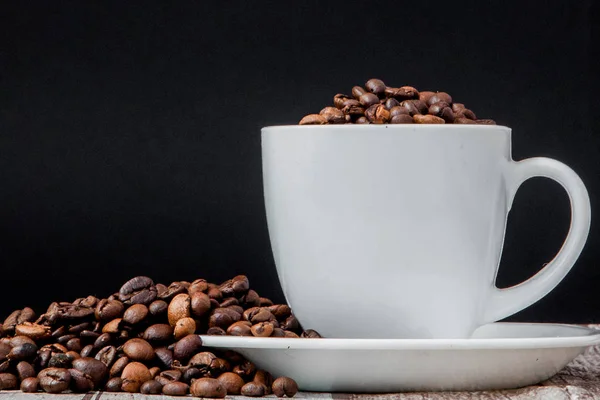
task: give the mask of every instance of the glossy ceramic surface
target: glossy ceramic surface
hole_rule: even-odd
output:
[[[472,125],[328,125],[270,127],[262,129],[262,151],[265,201],[269,231],[278,274],[286,299],[305,327],[317,330],[325,337],[354,338],[468,338],[478,326],[502,319],[534,303],[553,289],[571,269],[585,244],[590,224],[590,204],[586,189],[580,178],[566,165],[548,158],[532,158],[517,162],[511,159],[511,131],[507,127]],[[534,277],[516,287],[500,290],[494,286],[503,244],[507,216],[515,194],[522,182],[534,176],[547,176],[565,187],[571,200],[572,218],[569,234],[557,256]]]
[[[540,324],[495,323],[484,326],[476,330],[472,339],[299,339],[222,336],[202,336],[204,346],[231,349],[240,353],[260,367],[268,370],[276,376],[291,376],[298,382],[300,389],[305,391],[374,392],[509,389],[535,384],[552,376],[589,346],[600,344],[600,331],[568,325]]]

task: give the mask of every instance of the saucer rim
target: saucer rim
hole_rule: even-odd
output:
[[[581,335],[541,337],[503,338],[451,339],[367,339],[337,338],[266,338],[242,336],[219,336],[199,335],[205,347],[286,350],[472,350],[485,349],[490,350],[503,349],[510,350],[579,347],[585,347],[600,344],[600,330],[581,325],[548,323],[527,323],[499,322],[492,325],[528,326],[545,327],[562,327],[581,331]]]

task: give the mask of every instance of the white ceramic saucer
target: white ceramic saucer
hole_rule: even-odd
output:
[[[600,331],[571,325],[549,324],[496,323],[480,327],[471,339],[301,339],[224,336],[201,336],[206,347],[231,349],[240,353],[260,367],[265,369],[277,376],[283,375],[293,377],[302,391],[337,392],[379,392],[510,389],[535,384],[547,379],[555,374],[589,346],[600,344]]]

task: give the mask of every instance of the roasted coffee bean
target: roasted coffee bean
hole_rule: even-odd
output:
[[[18,380],[16,376],[10,373],[0,373],[0,390],[12,390],[17,388],[18,386]]]
[[[180,282],[174,282],[169,285],[169,286],[166,291],[165,291],[161,294],[160,299],[167,301],[169,301],[179,294],[184,293],[186,293],[188,289],[187,289],[185,285]]]
[[[221,328],[226,329],[232,324],[240,320],[242,316],[235,311],[229,308],[218,308],[213,310],[210,316],[209,321],[209,327],[217,326]]]
[[[197,353],[202,346],[202,339],[197,335],[191,334],[179,340],[176,344],[174,348],[172,357],[177,360],[184,361],[188,359],[192,356]]]
[[[100,334],[91,330],[85,330],[80,333],[80,337],[83,339],[87,339],[94,340],[94,341],[100,337]]]
[[[460,109],[459,111],[455,113],[455,117],[458,118],[467,118],[472,120],[476,120],[477,118],[474,112],[469,109],[463,108],[465,109]]]
[[[209,287],[207,293],[209,297],[210,298],[215,300],[218,302],[219,302],[223,299],[223,295],[218,286],[214,285],[216,286]]]
[[[52,338],[57,339],[67,334],[68,332],[67,326],[63,325],[54,330],[53,332],[52,330],[51,336]]]
[[[272,323],[270,322],[261,322],[256,324],[251,327],[251,332],[253,336],[262,337],[269,337],[273,333],[274,327]]]
[[[157,366],[150,368],[149,371],[151,375],[152,379],[153,379],[158,376],[159,373],[161,372],[160,367],[155,367]]]
[[[189,385],[185,383],[181,382],[172,382],[162,387],[162,393],[166,395],[173,396],[185,396],[189,391]]]
[[[370,122],[374,124],[384,124],[390,120],[390,114],[389,110],[387,110],[385,106],[381,104],[376,104],[371,106],[365,111],[365,115]]]
[[[119,300],[127,304],[143,304],[148,305],[157,298],[157,292],[154,283],[149,277],[142,276],[138,276],[125,283],[119,290]]]
[[[84,298],[80,298],[74,301],[73,304],[79,306],[86,307],[90,307],[92,308],[96,306],[99,300],[95,296],[91,296],[91,295]]]
[[[6,357],[10,352],[12,348],[10,345],[11,344],[0,342],[0,361],[2,361],[6,359]]]
[[[129,362],[130,361],[128,357],[124,356],[119,358],[114,362],[114,363],[110,369],[109,374],[111,378],[116,376],[120,377],[124,369]]]
[[[234,297],[230,297],[221,302],[219,305],[220,308],[226,308],[232,306],[239,306],[239,301]],[[243,308],[242,311],[243,313]]]
[[[421,124],[443,124],[445,123],[444,119],[441,118],[433,115],[414,115],[413,118],[414,123]]]
[[[354,86],[352,89],[352,94],[354,98],[358,100],[361,96],[368,93],[365,89],[359,86]]]
[[[406,100],[402,102],[399,105],[407,109],[410,115],[412,116],[420,114],[424,114],[428,112],[428,108],[426,104],[423,102],[419,100]]]
[[[413,122],[413,117],[407,114],[400,114],[391,118],[390,123],[393,124],[412,124]]]
[[[178,381],[182,378],[182,372],[178,370],[174,369],[170,369],[172,370],[167,370],[160,373],[160,376],[166,379],[171,382]]]
[[[298,392],[298,386],[296,382],[292,379],[288,377],[279,377],[273,382],[272,387],[272,392],[278,397],[285,397],[283,396],[292,397]]]
[[[95,359],[96,359],[102,362],[109,368],[112,366],[115,361],[117,357],[117,349],[113,346],[107,346],[103,348],[96,354]]]
[[[409,115],[409,111],[407,108],[398,105],[390,109],[390,117],[392,118],[399,115]]]
[[[165,347],[162,347],[155,349],[155,354],[157,359],[162,367],[166,368],[170,368],[173,361],[174,360],[173,351],[168,349]]]
[[[389,87],[385,89],[385,95],[389,97],[395,98],[401,101],[404,100],[417,99],[419,98],[419,94],[418,90],[413,87],[409,86],[404,86],[399,88],[393,88]]]
[[[123,318],[117,318],[113,320],[112,320],[105,325],[102,329],[103,334],[104,333],[110,333],[115,334],[121,332],[123,328],[124,323],[122,319]]]
[[[181,380],[189,384],[191,384],[194,379],[197,379],[203,376],[203,372],[199,369],[194,367],[189,367],[191,368],[186,368],[184,373],[183,374]]]
[[[385,100],[384,104],[386,108],[386,109],[390,110],[395,107],[399,106],[400,103],[394,98],[389,98]]]
[[[14,332],[16,325],[21,324],[27,322],[33,322],[35,319],[35,312],[30,307],[26,307],[21,310],[17,310],[11,313],[4,321],[2,325],[2,331],[8,334],[12,334]]]
[[[122,302],[118,300],[112,300],[102,299],[97,305],[95,309],[95,316],[97,320],[104,321],[109,321],[122,316],[124,311],[124,306]]]
[[[248,309],[244,311],[243,316],[244,320],[251,322],[253,324],[272,320],[275,318],[269,308],[265,307],[254,307]]]
[[[496,123],[494,120],[490,119],[478,119],[475,121],[477,124],[488,125],[496,125]]]
[[[327,124],[327,119],[323,116],[319,114],[309,114],[304,117],[300,120],[299,125],[320,125]]]
[[[429,98],[426,105],[430,106],[441,101],[450,104],[452,104],[452,98],[448,93],[444,92],[437,92]]]
[[[379,104],[379,98],[375,95],[371,93],[366,93],[361,96],[360,95],[359,101],[361,105],[367,109],[373,105],[378,104]]]
[[[436,94],[434,93],[436,92],[428,91],[421,91],[419,94],[419,100],[420,100],[426,104],[429,104],[429,99]]]
[[[139,391],[143,394],[160,394],[162,393],[163,385],[157,381],[155,380],[148,380],[141,385]]]
[[[196,330],[196,324],[194,319],[188,317],[178,320],[174,328],[174,337],[176,341],[190,334],[193,334]]]
[[[344,102],[350,98],[347,95],[343,94],[336,94],[333,99],[333,103],[336,108],[341,109],[344,107]]]
[[[48,368],[41,371],[38,375],[39,382],[39,386],[47,393],[60,393],[68,389],[71,381],[71,376],[68,370],[63,368]]]
[[[163,300],[154,300],[148,307],[149,311],[152,316],[158,316],[163,314],[167,312],[168,307],[168,303],[167,303]]]
[[[11,361],[7,359],[6,361],[0,362],[0,373],[4,373],[9,372],[9,371],[12,367]]]
[[[155,324],[150,326],[146,329],[142,335],[142,338],[148,341],[153,342],[163,342],[167,341],[171,339],[173,335],[173,328],[168,324]]]
[[[266,394],[270,394],[273,381],[273,376],[267,371],[260,369],[258,370],[257,370],[255,375],[253,381],[265,385],[267,392]]]
[[[192,282],[188,288],[188,293],[191,295],[197,292],[207,292],[208,288],[208,282],[204,279],[197,279]]]
[[[78,370],[72,368],[68,370],[70,374],[71,378],[71,384],[70,386],[72,391],[78,393],[84,393],[90,391],[94,389],[94,383],[90,375],[85,374]]]
[[[212,364],[217,358],[213,353],[209,352],[201,352],[194,355],[189,361],[188,366],[198,368],[205,371],[209,371]]]
[[[84,331],[87,330],[92,330],[93,332],[93,324],[90,322],[85,322],[74,325],[72,325],[68,330],[69,333],[74,334],[79,334]]]
[[[76,335],[74,334],[65,334],[67,335],[60,336],[57,340],[57,342],[61,344],[66,345],[68,341],[74,338],[76,338]]]
[[[238,375],[232,372],[226,372],[221,374],[217,379],[224,387],[228,395],[240,395],[242,387],[245,383],[243,379]]]
[[[155,356],[155,351],[149,343],[143,339],[139,338],[135,338],[127,341],[123,346],[123,351],[131,360],[136,361],[141,361],[143,362],[152,360]]]
[[[345,114],[353,116],[359,116],[364,115],[365,108],[361,105],[359,101],[353,99],[349,99],[344,102],[344,106],[342,110]],[[254,304],[257,305],[259,304]]]
[[[233,371],[235,373],[240,376],[240,377],[246,381],[252,378],[254,375],[256,371],[256,366],[251,362],[247,360],[242,363],[238,365],[234,366]]]
[[[238,321],[227,328],[227,333],[228,335],[237,336],[252,336],[251,328],[252,324],[248,321]]]
[[[102,362],[93,358],[89,357],[83,357],[73,361],[73,368],[81,372],[90,376],[94,384],[94,387],[101,387],[101,383],[105,380],[108,374],[108,369],[106,365]]]
[[[95,349],[93,345],[89,344],[91,345],[87,345],[84,347],[83,348],[80,353],[81,357],[89,357],[93,354]]]
[[[94,346],[97,350],[98,349],[102,348],[112,343],[113,340],[110,333],[104,333],[100,335],[99,335],[94,342]]]
[[[429,114],[439,117],[445,120],[446,123],[452,123],[454,120],[454,113],[448,103],[442,102],[438,102],[430,106],[428,110]]]
[[[39,385],[39,379],[36,377],[29,377],[21,381],[20,389],[22,392],[29,393],[35,393],[38,391]],[[4,389],[2,387],[1,381],[1,377],[0,379],[0,389]]]
[[[247,383],[243,385],[240,392],[242,396],[257,397],[261,397],[267,395],[268,391],[266,386],[264,384],[257,382],[253,381]]]
[[[386,87],[385,83],[382,81],[378,79],[371,79],[366,82],[365,87],[367,91],[376,95],[383,95],[385,91]]]
[[[207,330],[206,334],[208,335],[219,336],[224,336],[227,334],[226,331],[219,327],[211,327]]]
[[[452,108],[453,112],[457,113],[461,110],[466,108],[464,104],[462,103],[452,103]]]
[[[148,316],[149,312],[148,307],[142,304],[134,304],[125,310],[123,317],[123,321],[131,325],[137,324],[141,322]]]
[[[269,299],[268,298],[260,297],[259,300],[260,304],[258,305],[261,307],[269,307],[273,305],[274,303]]]
[[[345,123],[345,117],[344,113],[340,110],[334,107],[325,107],[320,111],[320,115],[324,117],[327,121],[327,123],[332,124],[340,124]]]
[[[299,329],[299,323],[295,316],[293,315],[292,315],[287,318],[286,319],[285,321],[280,327],[285,330],[291,331],[295,331]]]
[[[35,341],[28,337],[24,336],[15,336],[9,340],[9,345],[12,347],[16,347],[21,345],[25,343],[30,343],[28,344],[36,345]]]
[[[130,362],[125,368],[121,376],[123,382],[121,388],[122,390],[127,392],[134,393],[139,392],[140,386],[145,382],[151,380],[151,375],[148,368],[144,364],[137,362]]]
[[[271,336],[272,337],[285,337],[285,332],[283,329],[279,328],[274,328],[272,333]]]
[[[75,351],[69,350],[66,354],[70,356],[72,359],[73,360],[80,358],[81,358],[80,354],[79,353]]]
[[[13,347],[7,355],[6,357],[10,360],[18,361],[32,359],[36,354],[38,349],[35,344],[27,343],[23,343],[23,344]]]
[[[43,325],[37,324],[30,322],[24,322],[15,326],[15,331],[16,335],[26,336],[34,340],[41,340],[50,337],[51,332],[50,327]]]
[[[58,343],[54,343],[52,344],[48,344],[41,347],[41,351],[45,350],[49,350],[53,353],[51,354],[60,353],[65,353],[69,350],[66,347]]]
[[[216,358],[210,366],[209,369],[209,376],[211,377],[215,377],[215,378],[219,376],[223,373],[229,371],[231,368],[229,363],[225,360],[221,358]]]
[[[119,377],[114,377],[110,379],[109,379],[105,386],[105,391],[110,392],[120,392],[123,384],[123,380]]]
[[[48,367],[51,368],[65,368],[67,369],[71,367],[73,360],[72,356],[69,355],[65,353],[57,353],[53,354],[48,362]]]
[[[190,296],[186,293],[182,293],[175,296],[171,301],[168,307],[168,321],[171,326],[175,326],[176,322],[180,319],[192,316],[191,315],[191,300]]]
[[[191,384],[190,391],[192,395],[198,397],[221,398],[225,398],[226,394],[226,390],[224,386],[216,379],[212,378],[198,378]]]
[[[21,381],[27,378],[36,376],[36,373],[34,368],[29,362],[25,361],[21,361],[17,364],[16,368],[19,378]]]
[[[370,124],[369,120],[366,117],[362,116],[355,121],[356,124]]]
[[[473,120],[468,118],[460,117],[455,117],[454,122],[456,124],[475,124],[477,123]]]
[[[304,331],[303,331],[300,337],[305,338],[321,338],[321,335],[316,331],[312,329],[308,329]]]

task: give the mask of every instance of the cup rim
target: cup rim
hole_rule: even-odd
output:
[[[313,125],[305,125],[290,124],[286,125],[273,125],[261,127],[261,131],[269,131],[283,128],[287,129],[302,130],[334,129],[335,130],[370,129],[382,129],[405,130],[405,131],[435,128],[439,130],[458,130],[463,131],[486,130],[492,130],[508,132],[513,130],[509,127],[504,125],[464,124],[335,124]]]

